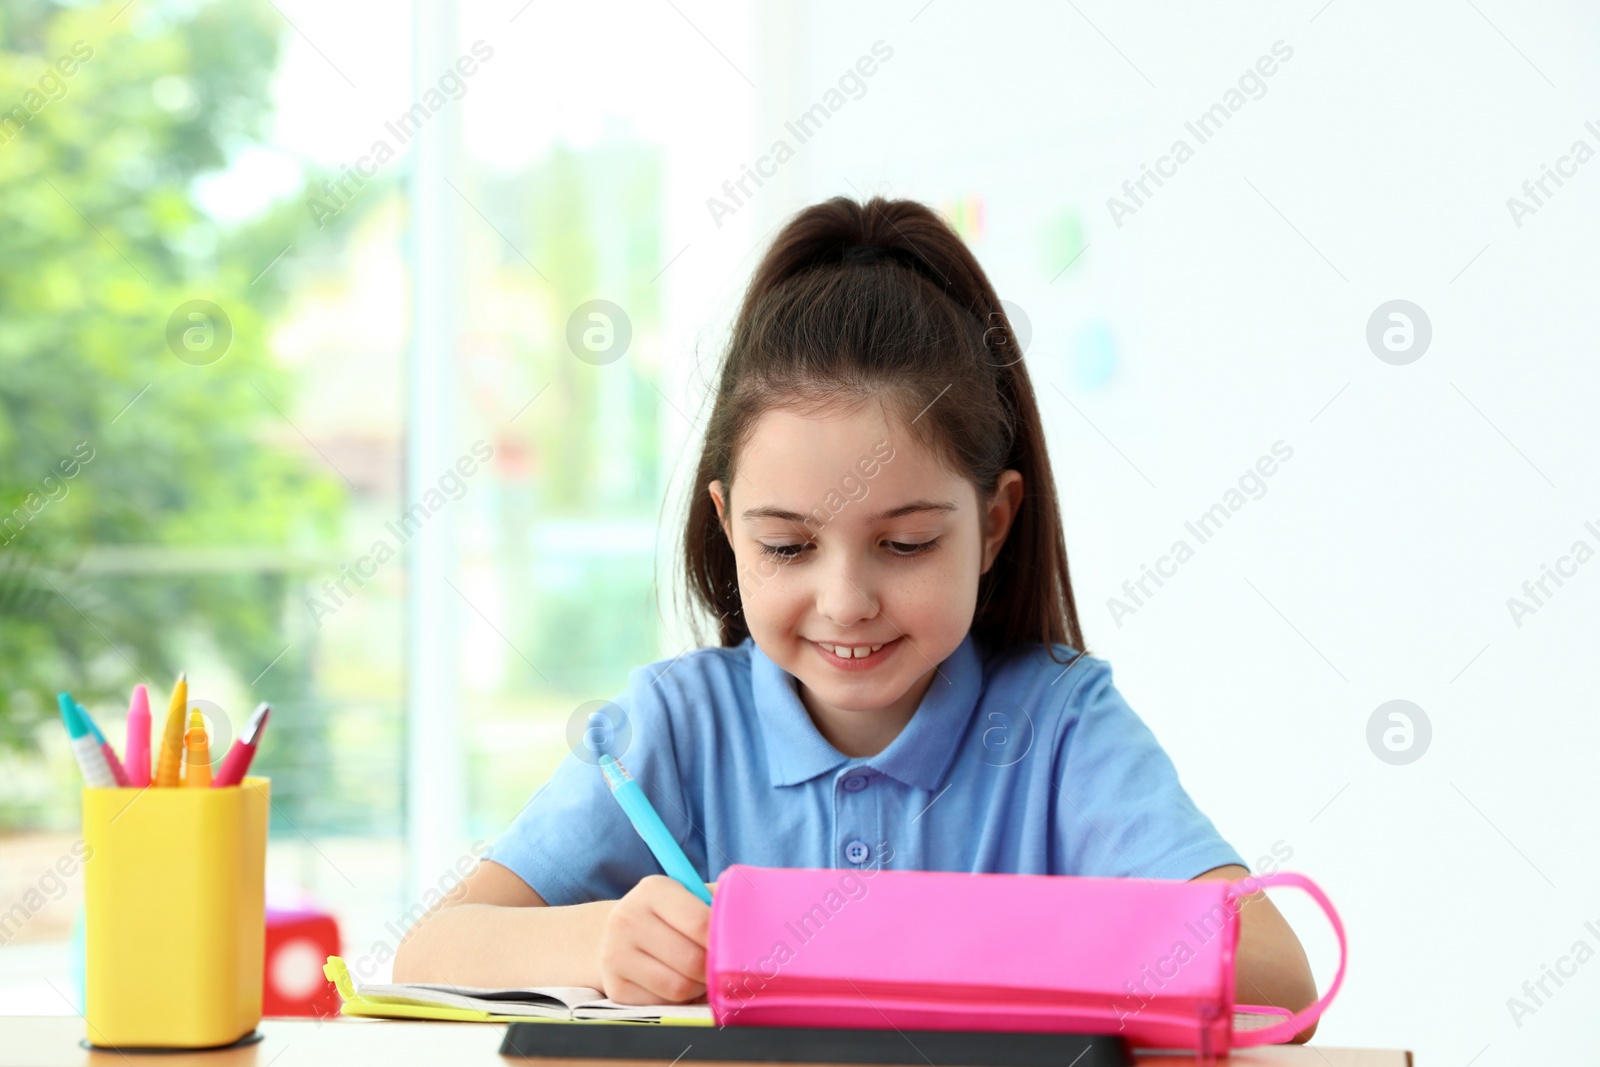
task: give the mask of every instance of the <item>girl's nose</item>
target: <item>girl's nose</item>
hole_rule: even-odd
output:
[[[871,619],[879,613],[879,605],[865,568],[855,566],[841,555],[831,566],[820,569],[820,585],[817,591],[817,609],[820,614],[841,628]]]

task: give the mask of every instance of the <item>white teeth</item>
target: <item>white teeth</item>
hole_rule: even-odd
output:
[[[868,646],[844,647],[817,642],[818,646],[842,658],[864,658],[884,647],[882,644]]]

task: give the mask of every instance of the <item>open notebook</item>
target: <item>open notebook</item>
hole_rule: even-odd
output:
[[[675,1025],[715,1025],[710,1004],[623,1005],[606,998],[600,990],[584,987],[541,987],[525,989],[488,989],[429,984],[355,984],[341,957],[329,956],[323,972],[335,984],[342,1000],[341,1014],[350,1015],[492,1022],[525,1021],[667,1023]]]
[[[709,1004],[623,1005],[605,998],[600,990],[586,987],[541,987],[526,989],[488,989],[429,984],[354,984],[341,957],[329,956],[323,972],[335,984],[342,1000],[341,1014],[356,1016],[397,1017],[494,1022],[527,1021],[654,1023],[715,1026],[715,1021]],[[1234,1028],[1239,1031],[1263,1028],[1291,1015],[1287,1010],[1268,1006],[1237,1005]]]

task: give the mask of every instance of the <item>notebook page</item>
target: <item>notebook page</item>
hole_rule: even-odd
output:
[[[608,999],[599,999],[575,1006],[572,1017],[581,1020],[601,1019],[650,1021],[673,1020],[696,1020],[715,1021],[710,1004],[702,1003],[647,1005],[623,1005]]]
[[[1243,1010],[1236,1010],[1234,1016],[1234,1024],[1233,1028],[1235,1032],[1243,1032],[1261,1029],[1277,1024],[1292,1015],[1285,1010],[1280,1014],[1260,1013]]]
[[[429,983],[357,985],[356,993],[369,998],[443,1005],[511,1014],[556,1018],[568,1018],[574,1006],[603,1001],[601,991],[587,987],[486,988]]]

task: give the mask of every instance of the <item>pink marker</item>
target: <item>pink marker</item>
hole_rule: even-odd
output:
[[[151,717],[147,690],[144,684],[134,686],[127,722],[125,752],[127,758],[126,773],[131,787],[144,788],[150,785],[150,743]]]
[[[236,738],[211,783],[213,788],[240,785],[254,757],[261,733],[270,712],[270,705],[263,701],[253,712],[240,735]]]

